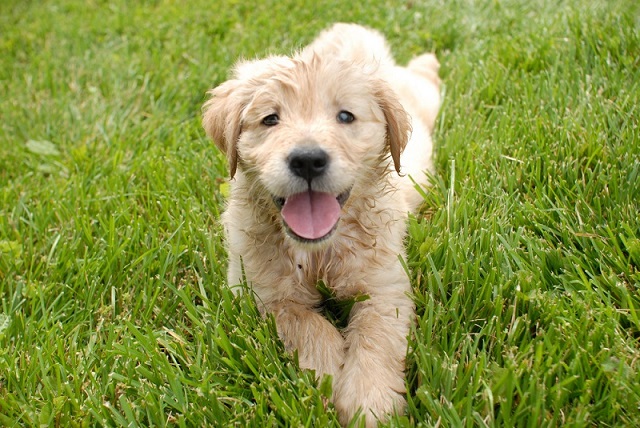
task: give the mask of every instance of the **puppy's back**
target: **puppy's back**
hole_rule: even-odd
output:
[[[304,57],[315,54],[327,58],[334,58],[358,64],[365,64],[370,63],[379,66],[393,66],[395,63],[383,35],[377,31],[356,24],[336,23],[330,28],[324,31],[315,39],[313,43],[305,48],[300,55]]]

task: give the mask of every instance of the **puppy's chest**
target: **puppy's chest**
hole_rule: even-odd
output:
[[[307,288],[315,289],[321,294],[327,291],[338,297],[348,297],[365,292],[366,274],[362,271],[362,266],[355,254],[350,253],[342,254],[329,249],[319,253],[298,252],[293,258],[295,275],[298,282]]]

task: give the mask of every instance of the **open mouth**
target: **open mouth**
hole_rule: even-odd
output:
[[[302,242],[312,243],[321,241],[327,238],[335,231],[341,212],[341,208],[349,197],[350,189],[338,195],[310,190],[295,194],[286,198],[278,197],[273,198],[275,204],[280,209],[283,221],[290,236]]]

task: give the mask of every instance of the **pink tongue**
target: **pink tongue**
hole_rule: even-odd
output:
[[[285,222],[292,231],[297,235],[306,239],[318,239],[323,237],[331,231],[337,222],[340,216],[340,206],[335,196],[328,193],[311,191],[299,193],[287,198],[281,212]]]

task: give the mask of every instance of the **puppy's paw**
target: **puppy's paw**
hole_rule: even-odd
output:
[[[341,424],[345,427],[357,414],[360,421],[364,419],[366,427],[376,427],[378,422],[385,422],[392,413],[402,413],[406,406],[406,401],[402,393],[386,384],[374,375],[365,378],[356,379],[350,378],[340,378],[334,393],[334,404],[338,413]],[[402,390],[404,392],[404,384],[399,380]]]

